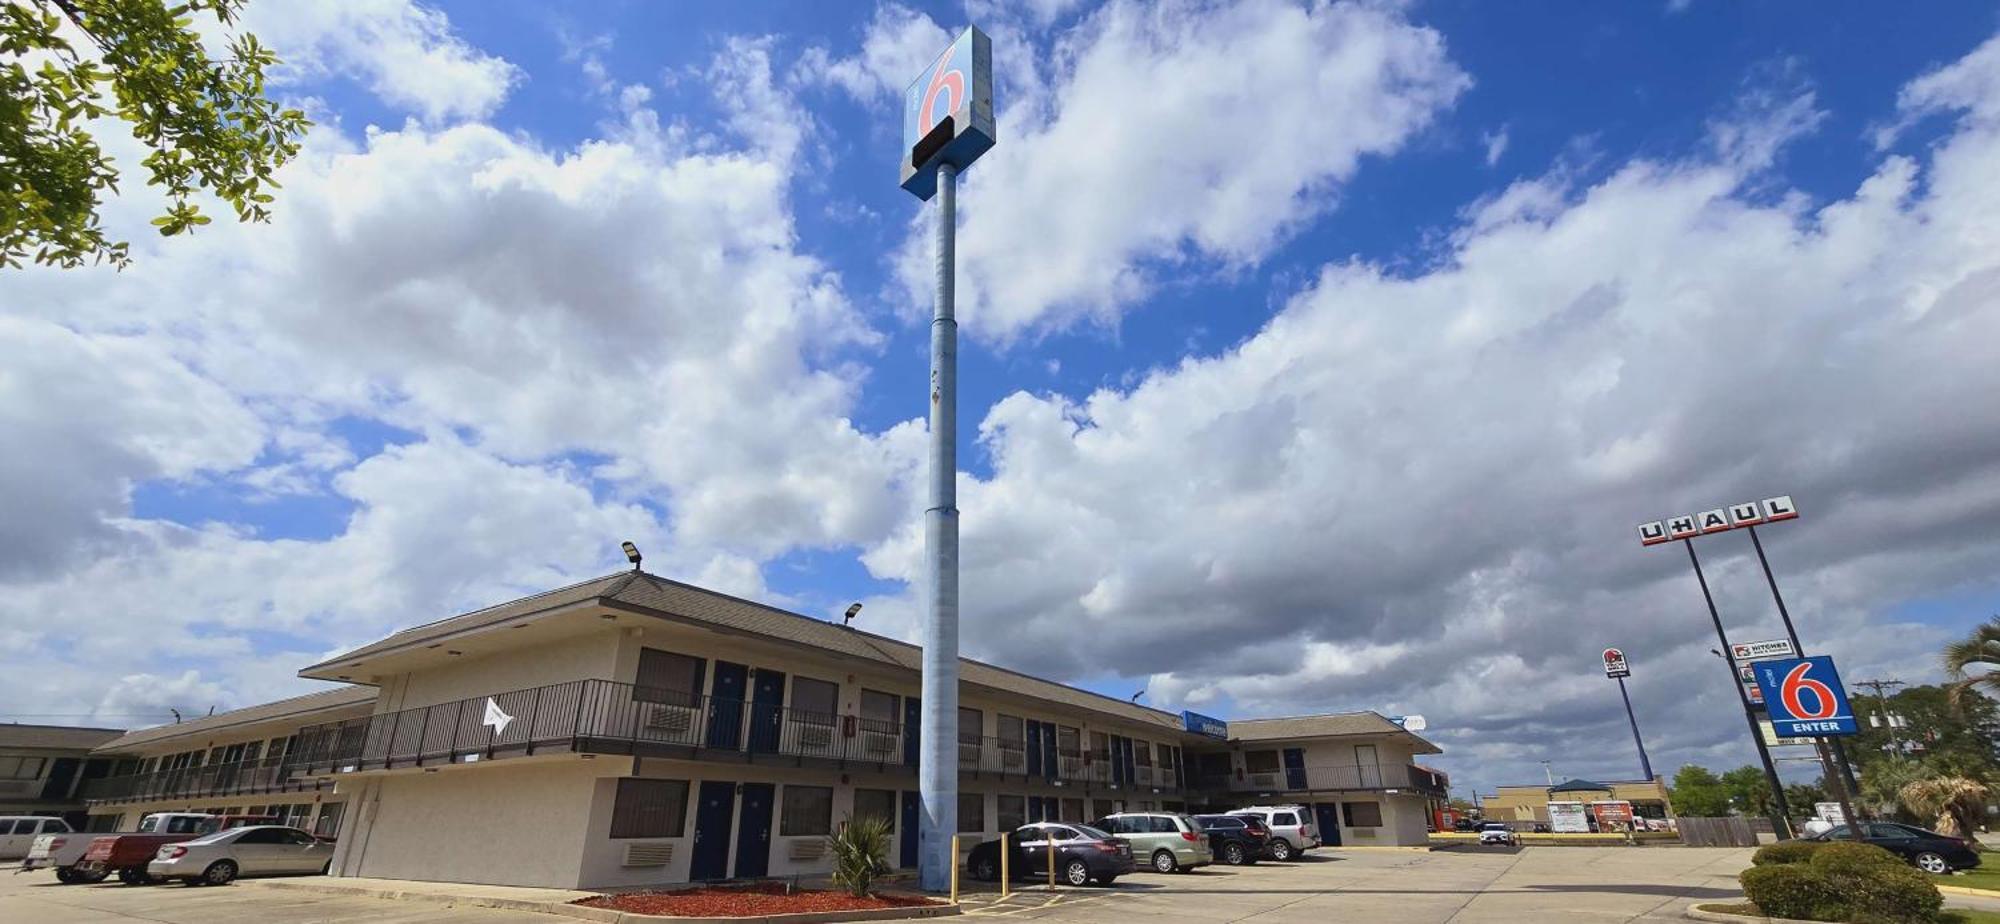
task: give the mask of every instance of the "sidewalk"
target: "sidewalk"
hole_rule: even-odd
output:
[[[243,884],[269,888],[319,892],[329,894],[427,902],[445,905],[480,907],[559,914],[580,917],[570,902],[600,894],[588,891],[440,882],[349,877],[312,876],[295,878],[243,880]]]

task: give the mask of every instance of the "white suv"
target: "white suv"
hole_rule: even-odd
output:
[[[1272,831],[1266,849],[1273,860],[1284,861],[1290,860],[1308,850],[1321,846],[1319,835],[1311,820],[1313,815],[1304,807],[1297,805],[1250,806],[1232,811],[1227,814],[1257,817]]]

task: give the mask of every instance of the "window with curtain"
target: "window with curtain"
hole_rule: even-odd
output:
[[[1026,804],[1025,797],[1020,795],[1000,795],[997,799],[997,809],[998,829],[1002,831],[1012,831],[1026,823]]]
[[[683,835],[689,781],[680,780],[626,778],[618,780],[614,803],[610,838],[679,837]]]
[[[1245,768],[1247,772],[1257,774],[1278,772],[1280,766],[1279,753],[1274,750],[1265,750],[1261,751],[1249,751],[1244,753]]]
[[[781,836],[823,836],[832,832],[832,787],[803,786],[787,784],[783,788],[782,811],[779,832]]]
[[[1382,827],[1381,804],[1374,802],[1344,802],[1342,808],[1345,825],[1349,827]]]
[[[818,724],[832,724],[838,713],[838,686],[834,683],[795,675],[791,682],[791,711],[793,720]]]
[[[973,793],[961,792],[958,796],[958,833],[980,833],[985,831],[985,797],[983,793]]]
[[[864,689],[860,696],[860,713],[862,726],[865,730],[893,734],[898,730],[900,723],[899,698],[896,694]]]
[[[888,821],[893,828],[897,819],[897,795],[895,791],[874,789],[856,789],[854,795],[854,807],[853,816],[856,820],[867,817],[873,817]]]
[[[642,648],[633,693],[633,700],[691,706],[700,698],[704,663],[703,659],[652,648]]]

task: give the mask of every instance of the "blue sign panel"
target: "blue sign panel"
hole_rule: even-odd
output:
[[[1781,737],[1814,737],[1855,735],[1857,724],[1832,660],[1827,656],[1762,661],[1753,663],[1755,678],[1777,735]]]
[[[1185,729],[1189,732],[1226,740],[1228,736],[1227,723],[1222,720],[1185,710],[1182,714]]]

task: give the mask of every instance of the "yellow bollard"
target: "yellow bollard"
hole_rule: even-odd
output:
[[[1048,829],[1043,829],[1045,849],[1048,856],[1048,891],[1056,892],[1056,877],[1055,873],[1056,861],[1056,849],[1055,842],[1052,832]]]
[[[960,865],[958,861],[960,841],[960,835],[954,834],[951,839],[952,858],[953,856],[950,881],[950,903],[955,906],[959,903],[959,887]]]
[[[1009,894],[1010,877],[1009,864],[1010,853],[1008,847],[1008,839],[1010,835],[1007,831],[1000,834],[1000,896],[1003,900],[1007,898]]]

